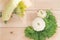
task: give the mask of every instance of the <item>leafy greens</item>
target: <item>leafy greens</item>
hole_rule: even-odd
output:
[[[35,40],[46,40],[46,38],[49,38],[53,36],[56,32],[57,26],[55,16],[53,16],[53,14],[50,10],[46,10],[47,15],[48,16],[44,18],[44,20],[46,24],[46,26],[44,30],[42,31],[38,31],[38,32],[33,29],[32,26],[28,26],[25,30],[25,36]]]

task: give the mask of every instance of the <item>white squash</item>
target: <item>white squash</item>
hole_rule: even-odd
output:
[[[45,26],[45,22],[42,18],[38,17],[32,22],[32,26],[35,31],[40,31],[44,30]]]
[[[5,8],[2,13],[2,20],[4,21],[8,21],[10,18],[12,14],[12,13],[17,6],[21,0],[10,0],[9,3],[7,3]]]

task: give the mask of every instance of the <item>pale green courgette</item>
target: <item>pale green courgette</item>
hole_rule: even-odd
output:
[[[6,6],[2,13],[2,20],[6,22],[7,21],[9,20],[14,10],[17,6],[21,0],[10,0],[6,5]]]

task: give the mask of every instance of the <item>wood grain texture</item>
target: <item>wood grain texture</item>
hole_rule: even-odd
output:
[[[25,36],[24,32],[25,28],[0,28],[0,33],[1,31],[0,36],[1,37],[0,40],[31,40],[29,38],[25,37]],[[51,39],[56,40],[60,40],[60,34],[59,36],[60,32],[59,33],[60,29],[60,28],[57,28],[57,30],[55,34],[56,35],[54,35],[50,38],[48,39],[47,37],[47,40],[53,40]],[[12,32],[12,33],[11,34],[11,32]]]
[[[37,15],[36,14],[39,9],[43,9],[43,10],[47,9],[51,9],[53,13],[56,18],[58,27],[57,28],[55,35],[54,35],[50,38],[48,39],[47,37],[47,40],[60,40],[60,0],[31,0],[32,4],[33,5],[29,8],[27,10],[24,18],[21,18],[15,15],[13,15],[13,19],[12,17],[7,24],[4,24],[1,18],[0,19],[0,40],[31,40],[29,38],[25,37],[24,32],[26,26],[31,25],[33,19],[36,18]],[[7,3],[9,3],[7,2],[11,0],[0,0],[0,10],[1,12],[4,8],[6,4]]]
[[[44,9],[42,10],[49,9],[53,10],[54,13],[53,13],[56,17],[57,23],[59,27],[60,25],[60,20],[59,22],[60,18],[59,15],[60,17],[60,1],[58,0],[31,0],[32,6],[29,8],[28,8],[24,17],[25,18],[19,18],[18,16],[14,15],[13,14],[13,18],[10,19],[7,24],[4,24],[1,18],[0,19],[0,27],[26,27],[27,25],[31,25],[32,20],[36,17],[36,14],[39,9]],[[2,11],[7,3],[9,3],[7,2],[11,0],[0,0],[0,11]],[[33,15],[34,15],[34,16],[33,17]]]
[[[33,10],[35,11],[27,11],[25,17],[23,18],[21,18],[17,16],[14,14],[12,18],[9,20],[7,24],[4,23],[0,17],[0,27],[27,27],[27,26],[32,24],[32,22],[37,16],[37,11]],[[53,9],[52,13],[53,11],[53,14],[56,18],[57,24],[59,28],[60,26],[60,11],[54,11]]]

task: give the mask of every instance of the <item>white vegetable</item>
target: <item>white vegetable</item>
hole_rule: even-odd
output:
[[[12,14],[12,13],[17,6],[21,0],[10,0],[6,5],[6,6],[2,13],[2,20],[4,21],[8,21],[10,18]]]
[[[47,14],[46,11],[40,10],[39,11],[37,14],[39,17],[44,18],[48,15]]]
[[[40,31],[44,30],[45,26],[45,21],[41,18],[37,17],[32,23],[33,29],[36,31]]]
[[[30,0],[22,0],[27,7],[27,8],[31,6],[32,5]]]

